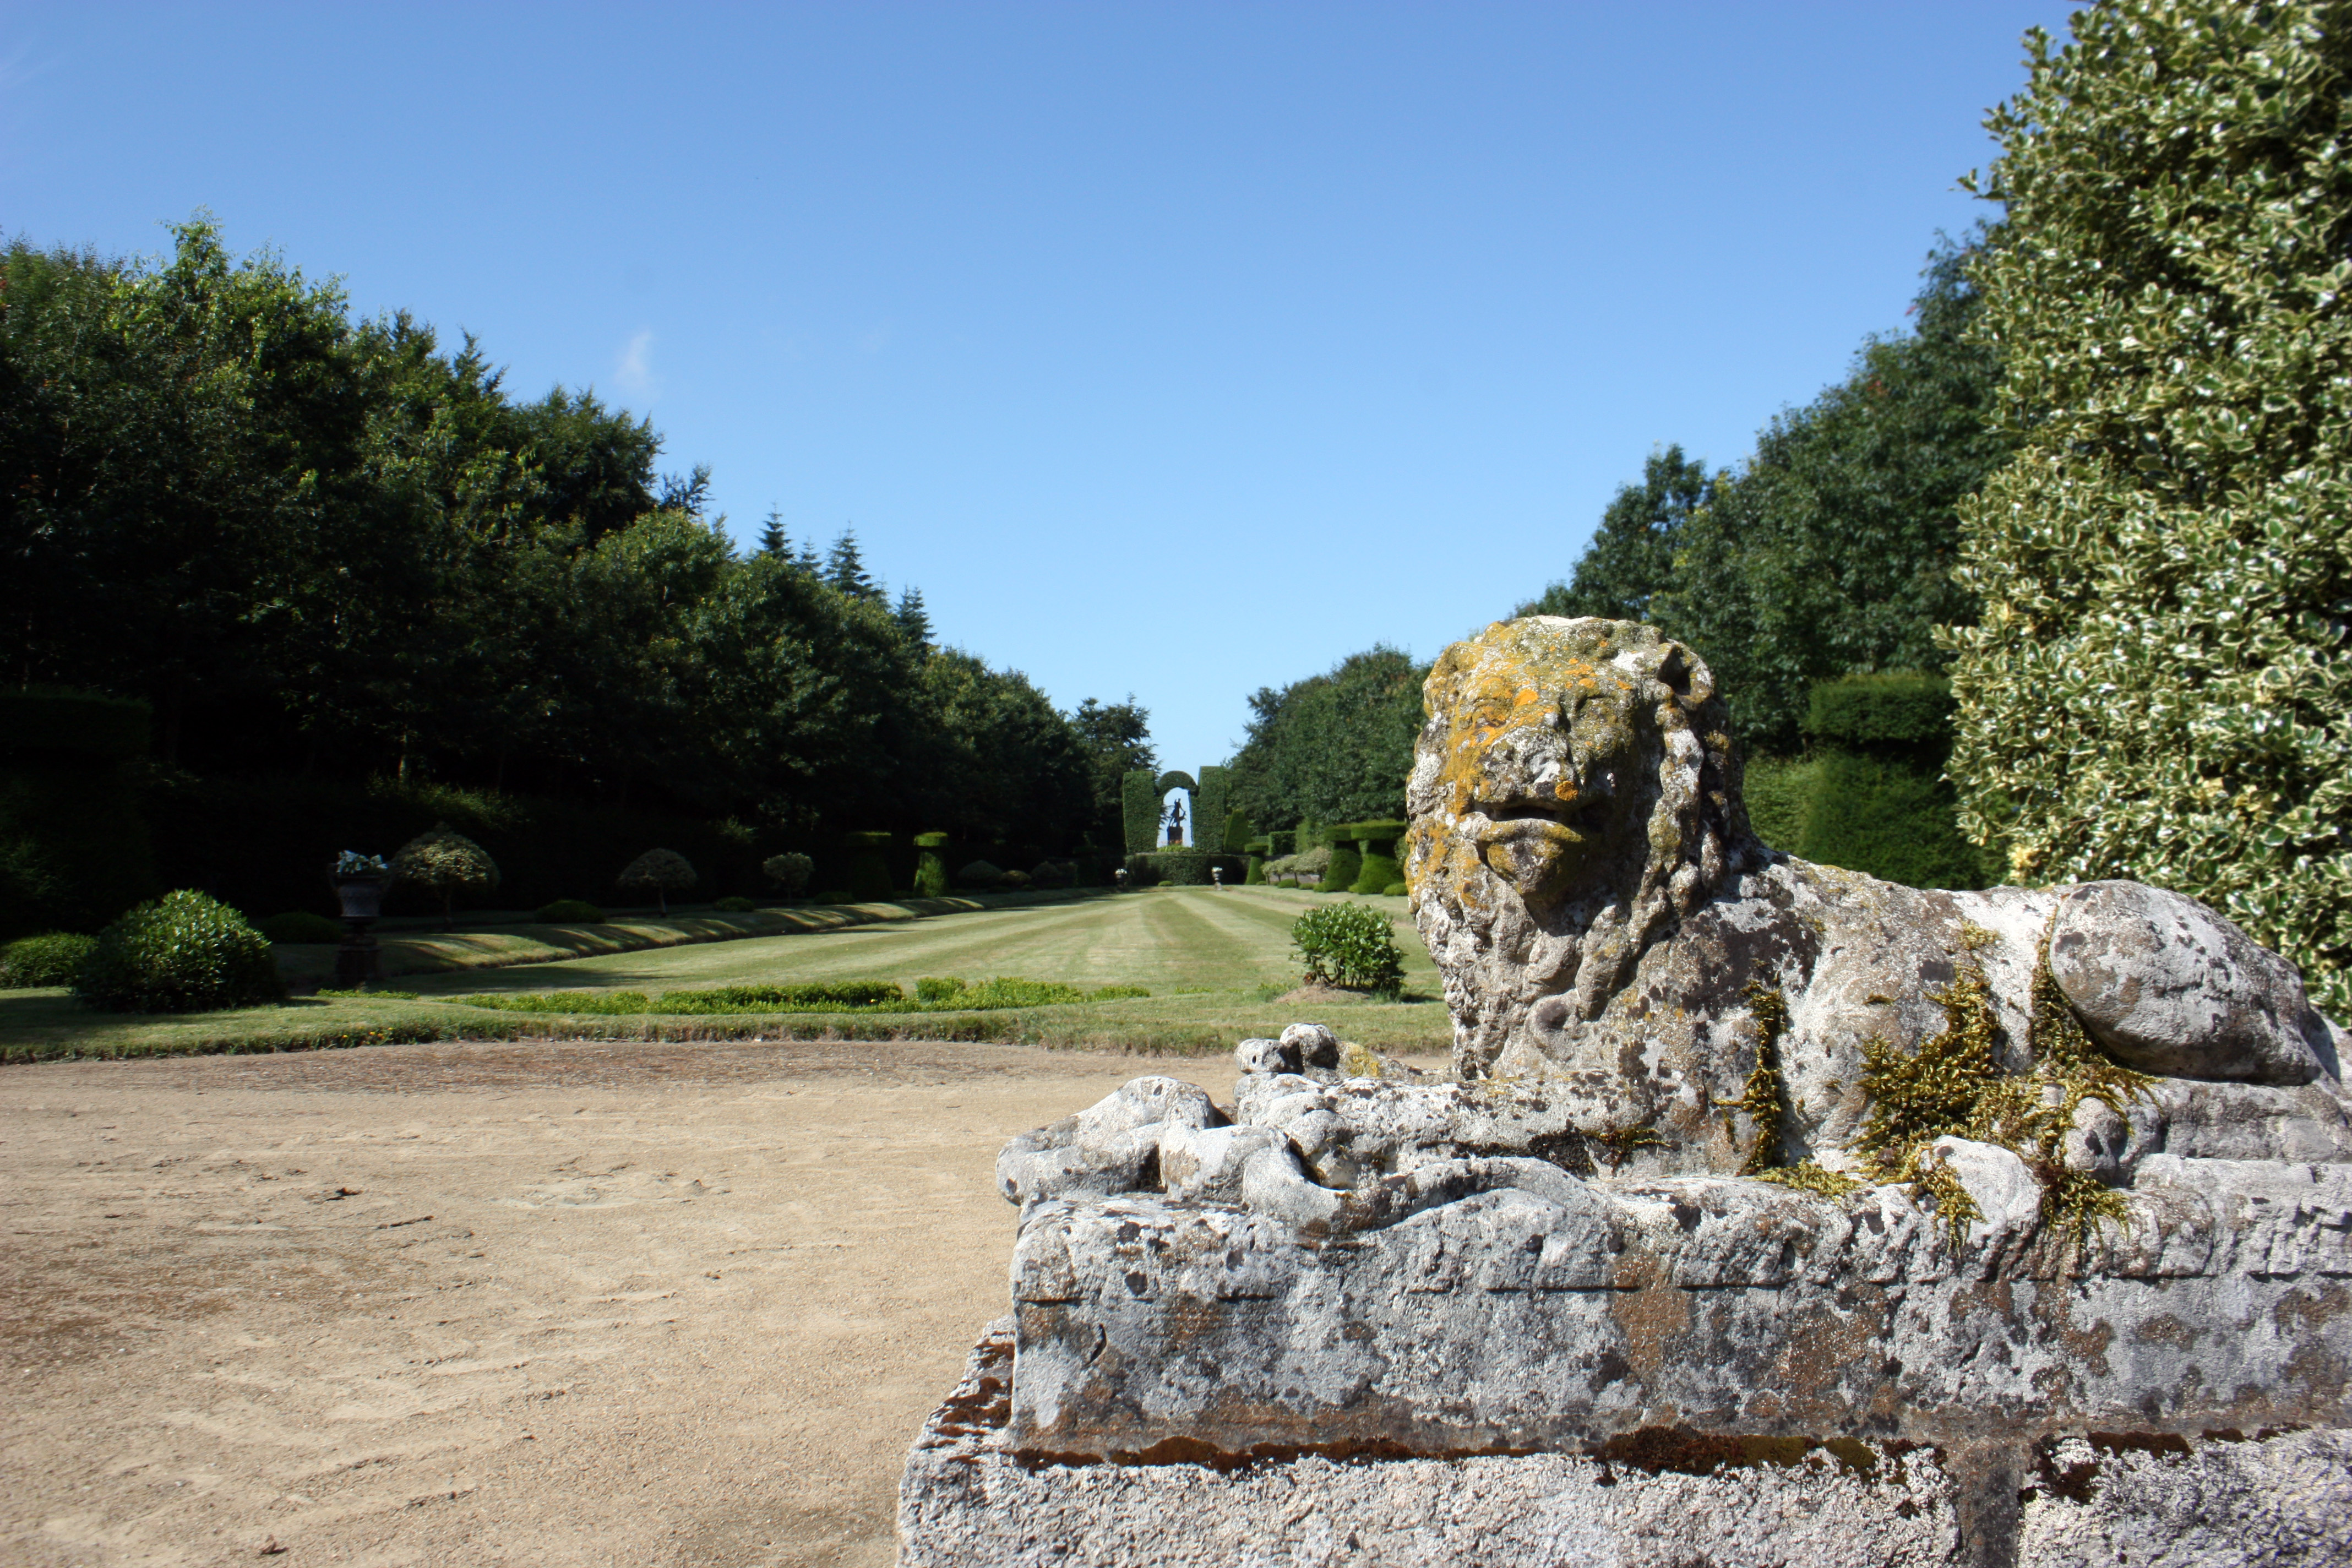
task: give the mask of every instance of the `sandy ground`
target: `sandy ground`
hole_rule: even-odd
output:
[[[977,1331],[1003,1310],[1014,1215],[993,1191],[992,1161],[1006,1135],[1084,1106],[1139,1073],[1165,1070],[1229,1096],[1229,1059],[1169,1061],[1006,1047],[842,1044],[647,1046],[526,1043],[382,1047],[311,1055],[0,1068],[0,1561],[10,1564],[411,1563],[883,1564],[894,1560],[894,1488],[906,1444],[954,1381]]]

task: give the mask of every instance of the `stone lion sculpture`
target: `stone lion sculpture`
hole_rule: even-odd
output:
[[[1726,712],[1706,665],[1686,647],[1637,623],[1538,616],[1502,623],[1445,650],[1432,668],[1409,791],[1408,889],[1416,921],[1444,979],[1461,1077],[1539,1081],[1583,1131],[1635,1136],[1645,1166],[1724,1172],[1816,1162],[1841,1170],[1872,1112],[1871,1077],[1962,1026],[1964,1011],[2008,1074],[2047,1079],[2074,1019],[2125,1069],[2198,1087],[2073,1098],[2072,1157],[2100,1165],[2195,1127],[2209,1153],[2340,1159],[2352,1146],[2339,1094],[2338,1031],[2308,1004],[2299,973],[2193,899],[2130,882],[1969,892],[1918,890],[1768,850],[1748,829]]]

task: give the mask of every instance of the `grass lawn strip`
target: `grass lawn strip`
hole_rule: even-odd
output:
[[[920,1038],[1105,1047],[1149,1053],[1211,1053],[1297,1020],[1264,1000],[1266,986],[1297,982],[1287,923],[1322,895],[1160,889],[1146,893],[948,914],[911,923],[582,957],[538,966],[423,976],[404,983],[419,998],[303,999],[286,1005],[187,1016],[110,1016],[80,1009],[61,991],[0,992],[0,1061],[289,1050],[412,1040],[473,1038],[728,1039],[764,1037]],[[1153,996],[981,1011],[666,1016],[510,1013],[454,1005],[461,993],[679,989],[699,984],[774,985],[810,982],[956,975],[975,983],[1013,973],[1089,990],[1118,984],[1145,985]],[[1387,1051],[1443,1051],[1450,1046],[1451,1024],[1438,1001],[1389,1004],[1349,998],[1318,1005],[1315,1016],[1348,1038]],[[1410,988],[1429,964],[1418,943],[1404,940]]]
[[[1016,907],[1109,898],[1106,890],[1088,889],[1078,892],[1039,892],[760,910],[741,914],[677,915],[666,920],[649,916],[594,923],[518,923],[479,931],[378,933],[387,978],[404,978],[457,971],[537,964],[582,957],[832,931]],[[275,948],[282,978],[295,990],[308,990],[331,982],[337,949],[333,944],[286,944]]]

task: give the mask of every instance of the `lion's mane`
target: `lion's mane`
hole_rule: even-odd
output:
[[[1548,996],[1566,998],[1548,1011],[1553,1026],[1597,1019],[1650,946],[1662,940],[1727,877],[1761,858],[1741,805],[1739,767],[1710,671],[1689,649],[1642,624],[1536,616],[1499,624],[1444,651],[1424,683],[1425,716],[1409,785],[1408,888],[1417,924],[1442,973],[1454,1024],[1456,1068],[1466,1077],[1486,1073]]]

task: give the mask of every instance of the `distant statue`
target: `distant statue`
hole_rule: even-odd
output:
[[[1165,817],[1168,827],[1168,842],[1171,845],[1181,845],[1184,841],[1184,800],[1180,796],[1171,800]]]

